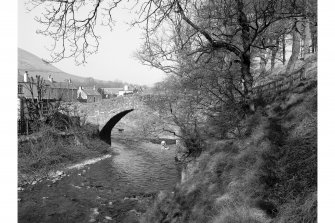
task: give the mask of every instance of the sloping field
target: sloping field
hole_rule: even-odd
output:
[[[83,77],[78,76],[66,73],[54,66],[43,61],[42,59],[35,55],[29,52],[22,49],[18,48],[18,70],[20,75],[24,75],[22,74],[26,71],[28,71],[31,76],[39,75],[43,77],[45,79],[47,79],[49,75],[52,75],[55,81],[64,81],[64,79],[70,79],[70,78],[74,81],[76,81],[83,82],[85,78]]]

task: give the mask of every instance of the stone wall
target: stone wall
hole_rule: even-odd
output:
[[[100,102],[92,103],[75,103],[71,104],[71,109],[76,111],[81,118],[82,124],[87,123],[99,126],[99,130],[101,130],[107,121],[115,115],[125,110],[134,109],[134,110],[121,119],[114,128],[112,134],[120,136],[138,137],[171,138],[171,136],[162,132],[162,122],[157,112],[145,105],[147,101],[153,100],[154,96],[130,95],[128,96],[122,96],[110,99],[104,99]]]

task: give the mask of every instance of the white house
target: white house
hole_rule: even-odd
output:
[[[131,86],[130,89],[128,85],[125,85],[123,90],[120,90],[119,92],[119,96],[125,96],[123,95],[133,94],[134,92],[134,90]]]
[[[93,88],[94,89],[88,88],[84,88],[81,86],[80,86],[77,92],[77,97],[79,101],[84,102],[89,102],[87,103],[94,102],[98,102],[102,100],[102,95],[95,89],[95,85]]]

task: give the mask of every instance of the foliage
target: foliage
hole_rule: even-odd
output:
[[[193,162],[188,164],[186,181],[177,186],[173,193],[158,196],[154,204],[143,217],[142,222],[271,222],[317,222],[317,158],[316,135],[317,131],[315,117],[316,94],[315,85],[311,84],[314,88],[304,91],[308,84],[295,90],[301,94],[302,101],[291,100],[293,94],[289,93],[268,104],[266,112],[259,112],[248,117],[243,123],[245,129],[249,129],[246,136],[237,140],[208,141],[202,154]],[[279,112],[274,111],[277,106],[283,107]]]
[[[144,2],[137,1],[133,5],[139,17],[131,25],[138,25],[144,29],[144,43],[136,55],[142,63],[162,70],[170,75],[153,88],[154,99],[146,101],[146,105],[157,113],[158,117],[163,121],[163,130],[182,139],[186,157],[202,159],[203,166],[198,168],[198,174],[188,182],[192,187],[179,188],[174,196],[166,196],[148,216],[148,221],[167,221],[184,222],[202,219],[198,222],[219,221],[236,222],[246,221],[255,222],[266,222],[268,217],[284,216],[288,212],[288,219],[294,213],[306,213],[302,204],[310,210],[314,210],[315,200],[305,203],[307,194],[316,192],[316,134],[305,134],[302,127],[293,126],[289,128],[283,124],[299,120],[295,113],[287,117],[282,115],[294,108],[302,106],[301,101],[289,104],[291,100],[273,106],[271,119],[265,117],[264,110],[251,114],[255,111],[252,91],[255,81],[259,81],[267,75],[266,64],[270,58],[272,71],[279,53],[283,53],[281,59],[285,64],[285,35],[293,35],[292,54],[286,69],[289,73],[299,57],[301,45],[300,32],[304,32],[304,54],[309,52],[308,28],[311,23],[316,28],[316,0],[279,0],[275,1],[251,0],[212,1],[178,0],[149,0]],[[85,4],[80,1],[61,1],[55,0],[38,21],[47,27],[39,33],[49,36],[56,42],[51,61],[58,61],[64,58],[73,57],[80,63],[85,63],[87,55],[97,52],[99,45],[99,38],[96,34],[96,25],[99,18],[109,26],[113,23],[112,11],[121,1],[96,1]],[[240,139],[232,145],[210,147],[206,143],[207,139],[220,140],[234,137]],[[299,207],[291,212],[276,207],[290,206],[295,198],[300,198]],[[150,127],[141,124],[145,133],[150,133]],[[265,107],[266,101],[260,98],[257,102]],[[49,1],[31,0],[38,5]],[[300,133],[293,137],[292,129]],[[199,197],[200,205],[196,204],[195,197]],[[91,78],[88,83],[95,82]],[[308,161],[314,164],[308,166]]]
[[[18,162],[19,180],[22,174],[29,175],[42,174],[46,174],[54,168],[63,166],[66,164],[75,162],[87,158],[104,154],[109,150],[107,145],[98,138],[97,127],[87,125],[79,127],[71,126],[68,132],[70,134],[60,134],[58,130],[47,125],[44,125],[40,127],[39,131],[30,136],[27,140],[19,141],[18,148]]]
[[[230,62],[234,61],[239,64],[239,73],[234,74],[234,78],[238,79],[243,87],[241,97],[249,102],[254,81],[251,67],[253,50],[263,50],[272,49],[275,55],[278,49],[279,41],[277,37],[285,30],[282,25],[292,18],[313,17],[315,10],[307,10],[303,8],[309,6],[308,1],[302,0],[289,1],[285,0],[275,1],[244,0],[226,1],[191,1],[179,0],[175,1],[165,0],[151,1],[129,3],[137,17],[131,25],[139,25],[144,31],[144,42],[142,48],[138,53],[138,57],[143,63],[160,69],[168,73],[172,73],[184,76],[183,66],[196,63],[204,58],[208,63],[220,55],[226,55]],[[37,21],[44,25],[45,29],[39,29],[39,33],[50,37],[55,41],[51,56],[51,61],[56,62],[69,57],[74,57],[77,63],[85,63],[87,56],[97,52],[99,47],[99,37],[96,33],[96,27],[99,22],[112,28],[114,19],[112,12],[115,8],[120,7],[122,0],[98,1],[91,2],[73,1],[52,1],[30,0],[31,6],[36,7],[42,5],[47,6]],[[277,44],[272,44],[274,39]],[[275,32],[276,38],[272,36]]]
[[[43,107],[51,108],[52,107],[50,103],[46,103],[44,100],[47,89],[47,85],[44,79],[39,75],[38,76],[37,74],[36,79],[30,76],[28,80],[23,86],[29,93],[30,94],[28,98],[24,100],[27,107],[27,116],[28,114],[30,120],[39,121],[43,119],[44,118]],[[46,109],[49,110],[51,109]]]

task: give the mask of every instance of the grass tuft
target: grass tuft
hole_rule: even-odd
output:
[[[91,126],[84,126],[80,129],[72,129],[72,131],[76,133],[66,135],[60,134],[58,130],[52,127],[44,125],[37,133],[38,137],[19,142],[18,147],[18,159],[19,181],[23,180],[22,177],[26,175],[43,175],[48,173],[49,171],[62,166],[88,158],[105,154],[109,151],[109,146],[101,141],[97,136],[93,127]]]

